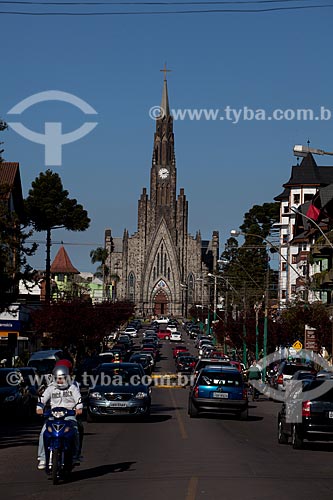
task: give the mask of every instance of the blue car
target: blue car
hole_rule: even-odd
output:
[[[236,368],[231,366],[212,365],[208,365],[200,371],[190,392],[189,396],[188,413],[191,418],[198,417],[200,413],[224,413],[233,414],[242,420],[248,419],[248,403],[247,392],[242,375]]]

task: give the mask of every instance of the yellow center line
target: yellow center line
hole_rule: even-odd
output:
[[[196,477],[191,477],[191,478],[188,485],[187,491],[186,500],[195,500],[196,496],[197,489],[198,485],[198,478]]]
[[[177,404],[173,394],[172,390],[170,390],[170,395],[172,403],[174,407],[177,420],[180,432],[182,439],[187,439],[188,437],[188,435],[186,431],[184,422],[182,417],[177,407]]]

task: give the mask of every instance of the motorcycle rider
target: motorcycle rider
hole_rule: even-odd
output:
[[[81,400],[81,395],[80,390],[77,384],[72,383],[69,373],[69,369],[65,366],[58,366],[54,368],[53,373],[54,381],[48,386],[39,400],[36,411],[38,415],[43,415],[43,411],[46,404],[50,401],[51,409],[57,407],[63,407],[71,410],[74,406],[75,408],[76,415],[81,415],[83,406]],[[45,469],[46,461],[43,435],[47,424],[44,424],[39,437],[38,458],[38,469],[41,470]],[[75,448],[73,458],[73,465],[80,465],[79,451],[80,447],[79,438],[79,433],[76,418],[73,416],[68,416],[65,420],[72,420],[74,424],[75,436]]]

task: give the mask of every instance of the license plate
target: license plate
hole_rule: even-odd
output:
[[[333,419],[333,411],[329,411],[328,413],[328,417],[332,419]]]
[[[229,398],[228,397],[228,393],[218,392],[214,392],[213,395],[214,398],[225,399]]]
[[[127,407],[127,403],[123,402],[110,402],[109,405],[110,407],[115,408],[125,408]]]

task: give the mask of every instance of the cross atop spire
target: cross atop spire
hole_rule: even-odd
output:
[[[169,69],[167,69],[166,64],[165,62],[164,64],[164,68],[160,70],[160,71],[164,73],[164,81],[168,80],[167,79],[166,77],[167,73],[173,71]]]

